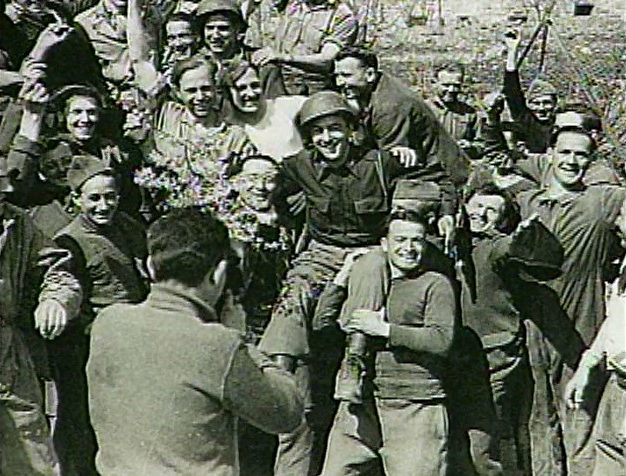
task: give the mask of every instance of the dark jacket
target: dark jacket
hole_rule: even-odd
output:
[[[99,227],[89,221],[84,215],[80,214],[67,226],[58,233],[55,240],[60,246],[71,251],[74,258],[73,272],[80,282],[84,292],[81,319],[82,325],[88,325],[99,311],[105,307],[119,302],[137,303],[144,299],[148,289],[140,272],[147,254],[145,231],[142,225],[119,211],[109,227]]]
[[[549,145],[552,128],[552,124],[545,124],[539,121],[527,106],[525,97],[521,87],[519,75],[518,71],[505,71],[503,92],[507,102],[513,121],[517,125],[515,135],[516,140],[523,142],[530,153],[542,153],[546,151]]]
[[[17,197],[20,206],[30,207],[49,203],[55,199],[70,211],[71,204],[68,199],[70,191],[67,174],[76,155],[93,155],[100,158],[116,171],[120,182],[120,209],[134,216],[138,215],[142,200],[142,195],[138,186],[132,182],[133,172],[141,163],[140,151],[121,147],[105,137],[97,136],[87,143],[78,143],[68,134],[60,134],[42,144],[30,140],[20,135],[16,135],[10,150],[8,160],[10,168],[15,168],[26,183],[31,184],[29,189],[18,191]]]
[[[389,153],[372,150],[364,150],[354,147],[350,150],[350,158],[344,167],[332,168],[324,163],[315,151],[305,149],[296,155],[286,159],[283,163],[274,199],[279,208],[285,209],[285,198],[302,190],[306,198],[306,220],[311,238],[326,244],[350,247],[376,244],[385,231],[386,219],[389,212],[394,179],[407,172]]]
[[[467,158],[454,139],[437,119],[427,104],[405,85],[396,79],[382,72],[371,97],[363,119],[367,134],[372,136],[378,148],[387,149],[396,146],[407,146],[417,151],[421,163],[412,172],[424,180],[430,180],[440,183],[450,181],[457,185],[463,184],[468,176]]]

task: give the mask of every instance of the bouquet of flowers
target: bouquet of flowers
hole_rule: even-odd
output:
[[[135,182],[142,187],[149,190],[155,202],[157,210],[164,213],[172,209],[193,206],[206,210],[210,210],[223,220],[229,229],[231,237],[248,244],[259,250],[285,251],[290,248],[291,239],[288,232],[274,223],[269,224],[254,210],[248,207],[238,199],[235,187],[229,173],[233,165],[238,159],[238,155],[232,152],[224,154],[220,152],[224,149],[223,144],[227,140],[226,133],[219,132],[196,142],[168,138],[169,146],[167,151],[155,149],[146,159],[146,164],[135,173]]]

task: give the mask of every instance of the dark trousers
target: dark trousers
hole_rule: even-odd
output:
[[[573,370],[566,365],[559,354],[545,338],[535,324],[527,322],[528,343],[531,367],[534,383],[534,391],[530,422],[532,466],[534,476],[588,476],[592,473],[594,462],[594,445],[592,437],[593,424],[599,401],[600,393],[604,385],[603,376],[598,372],[592,373],[589,393],[583,406],[576,410],[567,409],[563,396],[565,387],[573,375]]]
[[[98,474],[95,468],[95,457],[97,450],[95,434],[90,422],[88,403],[88,390],[85,370],[89,349],[89,336],[84,334],[83,329],[67,329],[63,335],[50,343],[49,350],[57,394],[57,404],[55,424],[53,435],[54,448],[58,456],[63,476],[94,476]]]
[[[15,360],[7,359],[10,365],[14,365],[12,382],[0,382],[0,476],[52,476],[58,474],[46,419],[43,410],[43,400],[38,380],[27,349],[20,335],[20,331],[8,326],[0,326],[0,333],[5,333],[0,339],[0,344],[7,347],[2,349],[2,357],[7,357],[10,352]]]

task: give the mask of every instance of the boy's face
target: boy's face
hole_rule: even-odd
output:
[[[105,226],[111,224],[119,204],[119,196],[116,182],[114,176],[104,175],[97,175],[87,180],[82,186],[78,200],[78,204],[82,212],[90,221],[99,226]]]

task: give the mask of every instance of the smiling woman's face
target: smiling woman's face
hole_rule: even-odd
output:
[[[236,80],[230,90],[234,107],[244,113],[254,113],[258,111],[262,101],[262,90],[261,81],[255,69],[249,68],[241,77]]]

